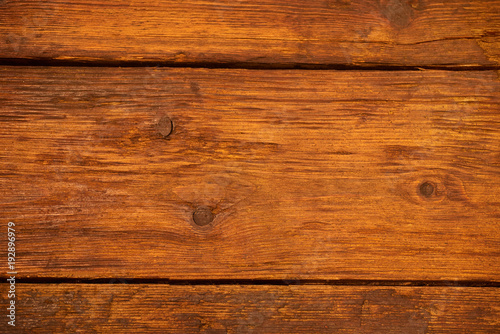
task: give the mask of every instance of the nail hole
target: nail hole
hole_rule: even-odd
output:
[[[160,134],[164,137],[168,137],[171,133],[173,128],[173,124],[170,118],[166,116],[163,116],[159,121],[157,125],[158,130]]]
[[[214,216],[210,208],[206,207],[198,207],[193,214],[193,219],[196,224],[200,226],[205,226],[209,224],[213,221],[214,217]]]
[[[435,190],[435,186],[430,182],[424,182],[420,187],[420,193],[425,197],[430,197],[434,194]]]

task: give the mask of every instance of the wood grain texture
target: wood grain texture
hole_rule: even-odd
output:
[[[0,4],[0,58],[50,59],[70,61],[143,61],[172,63],[269,64],[278,65],[315,64],[441,66],[500,65],[500,2],[487,0],[461,0],[445,1],[423,0],[321,0],[299,1],[282,0],[234,1],[118,0],[113,2],[98,0],[64,1],[47,0],[2,0]]]
[[[398,72],[356,71],[279,71],[117,68],[22,68],[4,67],[0,69],[0,222],[15,221],[18,231],[18,277],[132,277],[186,279],[330,279],[475,280],[498,281],[500,277],[500,198],[499,73],[491,71],[471,72],[427,71]],[[203,227],[193,222],[193,213],[200,208],[208,208],[214,219]],[[173,121],[173,132],[166,137],[157,124],[165,114]],[[5,258],[5,248],[0,248],[0,258]]]
[[[0,333],[196,333],[215,334],[248,333],[385,333],[389,334],[454,333],[499,333],[500,323],[500,294],[498,288],[416,287],[298,286],[179,286],[157,285],[93,285],[77,284],[43,285],[20,284],[18,290],[16,330],[0,325]],[[1,298],[5,298],[6,284],[0,284]]]

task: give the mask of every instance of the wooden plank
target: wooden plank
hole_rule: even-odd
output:
[[[442,1],[420,0],[312,0],[308,1],[270,0],[207,1],[203,0],[178,1],[170,0],[119,0],[111,2],[100,0],[63,1],[48,0],[41,2],[37,0],[0,1],[0,58],[13,58],[119,62],[126,61],[180,63],[228,63],[241,65],[270,64],[278,65],[315,64],[442,66],[491,66],[500,64],[500,1],[464,0]]]
[[[417,287],[308,286],[203,286],[133,285],[102,285],[70,284],[50,285],[20,284],[17,288],[16,331],[11,331],[10,326],[0,326],[0,333],[28,332],[33,333],[138,333],[245,333],[416,333],[499,333],[500,323],[500,294],[498,288]],[[2,305],[6,305],[6,284],[0,284]]]
[[[0,69],[0,171],[0,222],[14,221],[18,230],[18,277],[131,277],[189,279],[299,279],[500,280],[500,213],[500,162],[499,81],[497,72],[407,71],[279,71],[115,68],[33,68],[4,67]],[[161,129],[157,125],[165,114],[173,121],[173,131],[169,136],[165,120]],[[6,257],[5,248],[0,248],[0,258]],[[192,220],[196,211],[198,225]]]

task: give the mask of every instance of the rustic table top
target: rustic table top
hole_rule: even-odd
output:
[[[170,0],[64,1],[0,0],[0,223],[2,227],[0,302],[2,306],[1,333],[500,333],[500,1],[368,0],[254,1]]]

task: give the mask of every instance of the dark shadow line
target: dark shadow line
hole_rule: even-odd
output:
[[[164,285],[274,285],[278,286],[301,285],[320,285],[343,286],[398,286],[421,287],[500,287],[500,282],[492,281],[456,280],[331,280],[309,279],[300,280],[296,279],[291,280],[263,279],[254,280],[250,279],[194,279],[184,280],[178,279],[146,278],[101,278],[95,279],[73,278],[50,278],[40,277],[38,278],[16,278],[16,283],[21,284],[135,284]]]
[[[340,70],[344,71],[348,70],[369,71],[410,71],[433,70],[462,71],[481,71],[500,70],[500,65],[485,66],[477,65],[454,64],[444,65],[407,66],[403,65],[365,64],[360,65],[346,64],[321,64],[299,63],[269,63],[247,62],[183,62],[183,63],[168,61],[126,61],[104,60],[91,61],[71,60],[61,60],[46,58],[33,59],[21,58],[0,58],[0,66],[40,66],[63,67],[124,67],[128,68],[137,67],[187,68],[226,69],[270,70]]]

